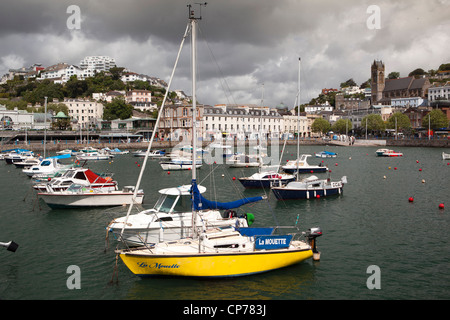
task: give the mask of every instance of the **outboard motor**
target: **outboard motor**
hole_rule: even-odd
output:
[[[322,231],[320,227],[313,227],[315,228],[311,228],[306,232],[306,236],[308,240],[309,244],[312,248],[313,254],[313,260],[320,260],[320,252],[318,252],[316,245],[316,238],[322,236]]]
[[[17,249],[19,245],[13,241],[10,241],[6,243],[0,242],[0,246],[5,247],[8,251],[15,252]]]

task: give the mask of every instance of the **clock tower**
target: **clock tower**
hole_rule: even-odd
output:
[[[383,96],[383,92],[385,85],[385,67],[382,61],[375,61],[374,59],[374,62],[371,67],[371,90],[372,104],[376,104],[381,100]]]

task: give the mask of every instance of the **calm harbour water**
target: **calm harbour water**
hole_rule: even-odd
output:
[[[278,201],[270,194],[269,201],[246,206],[246,211],[256,214],[255,226],[275,225],[274,216],[280,225],[293,225],[298,217],[301,230],[320,225],[324,235],[317,240],[321,255],[320,262],[307,261],[291,267],[263,274],[232,279],[208,280],[161,278],[140,279],[133,274],[118,260],[118,283],[110,285],[115,263],[115,239],[106,240],[105,226],[114,218],[125,214],[127,209],[51,210],[41,201],[37,201],[29,179],[15,166],[0,162],[0,191],[1,203],[0,242],[13,240],[20,245],[15,254],[0,247],[0,299],[44,299],[103,300],[126,299],[209,299],[273,299],[277,300],[322,299],[450,299],[450,293],[450,204],[447,200],[450,188],[450,165],[441,158],[442,148],[397,148],[405,155],[400,158],[380,158],[375,155],[376,147],[340,147],[304,146],[300,153],[312,153],[324,150],[338,152],[338,158],[323,160],[332,171],[332,180],[337,180],[346,174],[348,181],[341,196],[310,200]],[[252,174],[256,169],[233,169],[217,164],[211,173],[211,166],[204,166],[198,172],[200,182],[207,187],[209,198],[214,199],[213,185],[218,201],[232,201],[241,195],[252,196],[262,194],[262,190],[247,190],[231,178]],[[158,197],[158,189],[190,183],[190,172],[173,172],[169,175],[161,170],[157,161],[150,160],[141,185],[145,192],[144,207],[152,207]],[[115,157],[114,162],[102,161],[94,162],[88,166],[96,172],[112,171],[120,186],[135,185],[140,169],[135,162],[142,163],[143,158],[135,158],[130,154]],[[70,275],[66,270],[73,264],[81,269],[81,289],[68,290],[66,283]],[[377,265],[381,270],[380,289],[368,290],[366,283],[368,278],[367,267]],[[295,146],[288,146],[283,160],[295,158]],[[319,163],[321,159],[311,157],[309,163]],[[442,202],[448,207],[442,210],[437,207]],[[414,202],[409,202],[408,197],[414,197]]]

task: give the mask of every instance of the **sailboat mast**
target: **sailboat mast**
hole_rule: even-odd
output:
[[[298,75],[298,83],[297,102],[298,106],[297,107],[297,163],[296,161],[297,167],[297,182],[299,179],[299,167],[298,169],[299,163],[299,155],[300,127],[300,67],[301,59],[299,56]]]
[[[193,98],[192,103],[192,138],[193,142],[192,167],[192,180],[196,180],[196,175],[197,145],[197,141],[196,130],[197,126],[196,117],[196,103],[197,105],[196,98],[196,36],[197,22],[196,18],[191,17],[191,39],[192,61],[192,94]]]

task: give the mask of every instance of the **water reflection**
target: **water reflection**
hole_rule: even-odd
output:
[[[315,281],[316,262],[310,261],[306,261],[296,265],[278,270],[257,275],[225,279],[187,279],[165,278],[154,278],[136,279],[126,295],[125,299],[166,300],[164,299],[185,300],[241,300],[254,299],[258,300],[275,299],[308,299]]]

